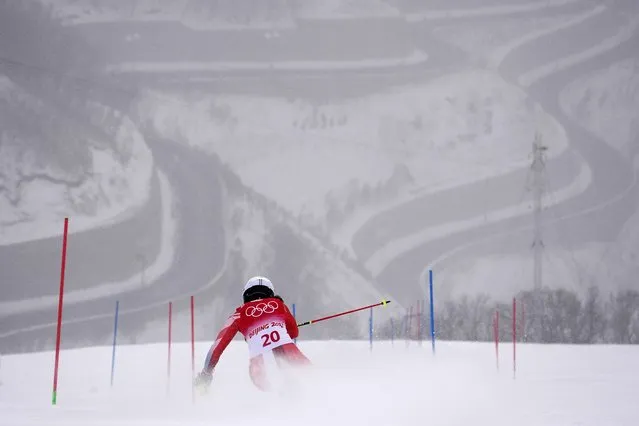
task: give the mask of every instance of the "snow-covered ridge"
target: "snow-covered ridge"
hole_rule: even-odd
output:
[[[155,260],[142,271],[135,274],[125,280],[117,282],[106,282],[86,289],[66,291],[64,297],[65,306],[98,299],[116,294],[141,288],[143,286],[151,286],[163,274],[170,268],[174,257],[174,241],[176,237],[176,226],[173,214],[173,196],[169,181],[164,174],[158,172],[158,177],[162,201],[162,236],[160,252]],[[12,301],[0,301],[0,318],[15,314],[42,310],[56,306],[58,302],[58,295]],[[72,226],[75,227],[75,218],[74,220]]]
[[[632,161],[635,169],[639,170],[639,94],[639,59],[627,59],[581,77],[569,84],[560,94],[560,103],[564,111],[581,125]],[[637,288],[635,278],[639,271],[639,204],[636,204],[637,211],[625,224],[616,241],[612,242],[606,253],[606,262],[602,262],[601,270],[596,271],[602,279],[617,286]]]
[[[639,250],[639,202],[635,212],[626,222],[615,240],[604,243],[591,243],[574,250],[553,243],[547,244],[543,261],[544,281],[550,288],[566,288],[583,296],[590,285],[598,286],[603,293],[637,288],[635,278],[639,272]],[[464,259],[449,266],[439,267],[441,284],[452,292],[448,295],[482,293],[490,286],[492,295],[508,300],[515,291],[533,288],[530,253],[512,253],[507,255],[476,257]],[[639,157],[634,158],[634,178],[620,194],[600,204],[564,216],[549,218],[551,222],[570,219],[587,213],[601,210],[636,191],[639,172]],[[490,235],[481,240],[467,243],[443,254],[432,262],[432,266],[441,264],[453,255],[457,255],[474,245],[496,239],[518,230],[514,230]],[[427,271],[426,267],[422,273],[422,279]]]
[[[426,189],[489,174],[499,174],[515,165],[527,164],[530,145],[536,131],[541,129],[555,156],[566,146],[561,130],[533,111],[522,91],[509,85],[493,72],[469,71],[440,78],[426,85],[399,87],[354,100],[317,104],[301,100],[236,96],[200,97],[178,97],[156,93],[148,95],[138,106],[138,113],[163,135],[216,154],[237,173],[245,184],[271,199],[305,222],[325,226],[330,215],[343,215],[351,206],[364,207],[371,201],[397,190],[415,188]],[[398,184],[386,192],[384,185],[394,180]]]
[[[562,109],[582,126],[595,134],[599,138],[621,153],[633,163],[635,170],[639,170],[639,95],[639,59],[627,59],[576,79],[562,91],[559,98]],[[612,242],[606,253],[606,260],[597,272],[602,279],[620,286],[633,286],[639,269],[639,205],[637,204],[637,211],[625,224],[616,241]]]
[[[4,76],[0,76],[0,123],[2,127],[0,134],[0,244],[4,245],[44,238],[61,234],[63,217],[73,217],[73,232],[117,222],[145,203],[149,194],[153,163],[151,153],[133,122],[128,117],[99,104],[87,102],[85,106],[86,116],[80,119],[53,101],[41,98],[23,89]]]
[[[526,201],[521,203],[493,211],[490,211],[483,215],[424,229],[409,236],[398,239],[387,244],[374,253],[366,263],[368,269],[375,275],[379,275],[390,262],[400,256],[425,244],[450,235],[492,223],[497,223],[506,219],[529,214],[530,208],[530,203]],[[592,173],[586,162],[582,162],[581,169],[579,173],[573,181],[565,187],[557,190],[550,194],[545,194],[544,201],[544,207],[553,206],[581,194],[589,187],[592,180]],[[423,284],[426,280],[420,280]]]
[[[329,70],[333,71],[375,69],[389,68],[421,64],[427,61],[428,56],[424,51],[414,50],[411,54],[392,58],[379,59],[375,58],[371,59],[344,60],[338,61],[314,60],[296,60],[271,62],[267,61],[254,62],[246,61],[193,62],[130,62],[107,66],[107,72],[128,73],[140,72],[149,73],[167,73],[185,72],[185,73],[206,71],[221,72],[248,71],[322,71]]]
[[[372,282],[345,262],[327,243],[301,227],[293,217],[281,208],[273,206],[271,201],[247,188],[240,187],[230,190],[225,202],[227,221],[225,228],[230,238],[228,245],[234,256],[241,258],[242,269],[241,276],[252,276],[257,271],[269,271],[276,285],[289,302],[295,303],[308,313],[319,313],[329,310],[337,310],[369,301],[380,301],[389,297],[376,289]],[[357,321],[350,322],[353,328],[348,334],[355,336],[364,336],[366,332],[366,318],[362,317]],[[396,302],[384,310],[397,314],[402,312],[402,306]],[[283,282],[277,282],[277,277],[293,277]],[[214,317],[210,321],[220,320],[226,318]],[[226,305],[225,315],[230,314]]]
[[[489,59],[489,66],[496,69],[511,52],[516,49],[541,37],[549,35],[570,27],[580,24],[606,11],[606,6],[599,5],[594,8],[567,18],[556,18],[556,23],[550,18],[545,21],[546,25],[540,25],[532,31],[520,37],[512,39],[491,53]]]
[[[356,19],[396,17],[401,15],[400,11],[388,2],[383,0],[298,0],[294,2],[295,16],[300,18],[309,19]]]
[[[564,111],[601,139],[616,149],[626,154],[633,155],[639,154],[639,59],[627,59],[600,70],[579,78],[568,85],[560,94],[560,102]]]
[[[612,260],[610,269],[610,274],[616,283],[623,288],[631,288],[636,289],[636,278],[639,273],[639,203],[637,203],[637,210],[624,225],[617,239],[615,246],[614,251],[610,256]]]
[[[519,4],[510,4],[482,6],[474,8],[466,8],[443,10],[438,10],[416,13],[408,15],[406,19],[410,22],[417,22],[427,20],[449,19],[473,17],[492,16],[502,16],[532,12],[549,8],[559,7],[579,2],[583,0],[547,0],[543,1],[536,1]]]
[[[399,10],[382,0],[221,0],[214,1],[202,0],[134,0],[127,1],[81,0],[38,0],[43,4],[51,8],[53,15],[67,25],[127,21],[177,21],[188,27],[198,30],[218,30],[284,28],[295,27],[297,19],[356,19],[400,16]]]
[[[560,71],[568,69],[581,63],[613,49],[630,39],[639,28],[639,17],[630,17],[625,25],[621,26],[616,34],[605,39],[593,46],[581,51],[540,66],[523,74],[518,77],[518,83],[524,87],[529,87],[541,79]]]
[[[52,9],[52,14],[66,25],[129,21],[177,21],[188,27],[198,30],[226,30],[290,28],[297,26],[297,20],[337,20],[391,18],[404,17],[409,22],[489,16],[504,16],[529,13],[545,9],[560,8],[583,0],[557,0],[531,1],[514,4],[507,3],[460,8],[451,8],[443,10],[428,10],[405,15],[399,6],[384,0],[218,0],[214,2],[206,0],[138,0],[122,1],[100,0],[37,0]]]
[[[53,15],[67,25],[127,21],[178,21],[185,25],[195,29],[234,29],[270,27],[286,27],[292,25],[291,12],[286,0],[264,0],[256,1],[251,4],[234,0],[221,0],[213,2],[206,0],[133,0],[128,1],[94,0],[38,0],[43,4],[51,8]]]
[[[577,13],[573,12],[540,16],[509,16],[501,19],[493,25],[486,25],[481,22],[473,24],[445,21],[436,25],[433,31],[436,36],[447,43],[451,43],[464,50],[481,63],[485,62],[490,69],[497,69],[503,60],[514,50],[538,38],[578,24],[597,16],[606,10],[605,6],[600,5],[590,9],[586,9],[582,12]]]

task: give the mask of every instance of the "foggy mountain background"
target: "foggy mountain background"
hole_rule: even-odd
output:
[[[471,298],[483,298],[482,322],[494,306],[532,288],[532,145],[535,138],[548,147],[543,193],[544,283],[548,291],[565,291],[574,296],[554,305],[557,312],[576,301],[584,311],[596,287],[603,300],[624,300],[623,308],[606,309],[621,342],[639,340],[638,254],[639,224],[637,179],[639,123],[639,11],[631,1],[545,0],[440,1],[154,0],[127,1],[87,0],[3,1],[0,8],[0,351],[43,350],[54,343],[63,217],[71,217],[63,337],[66,347],[109,342],[115,300],[120,300],[123,341],[136,342],[164,339],[168,300],[179,310],[176,324],[186,323],[189,296],[197,296],[198,339],[213,339],[218,327],[241,300],[241,286],[251,275],[269,275],[287,303],[295,303],[303,320],[388,298],[394,302],[378,314],[381,322],[400,315],[417,300],[425,298],[426,270],[433,268],[441,315],[476,325],[468,308],[453,310]],[[367,316],[355,316],[303,331],[307,338],[352,338],[365,334]],[[462,325],[441,332],[449,338],[482,338]],[[187,338],[188,326],[175,329],[176,338]],[[564,341],[548,334],[536,333],[541,341]]]

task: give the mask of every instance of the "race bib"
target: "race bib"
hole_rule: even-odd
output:
[[[249,350],[249,356],[252,358],[285,344],[293,342],[286,329],[284,321],[276,320],[272,320],[257,326],[250,330],[247,339]]]

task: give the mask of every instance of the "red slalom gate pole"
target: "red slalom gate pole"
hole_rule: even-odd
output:
[[[385,305],[392,302],[388,300],[384,300],[384,301],[374,304],[358,308],[343,312],[312,320],[297,324],[299,328],[300,327],[312,324],[334,318],[349,314],[360,311],[379,306]]]
[[[59,300],[58,306],[57,319],[56,345],[54,371],[52,398],[52,405],[57,405],[57,400],[58,370],[59,366],[59,359],[61,336],[62,315],[63,309],[63,302],[64,288],[66,264],[66,258],[68,235],[68,218],[65,218],[64,222],[64,226],[62,250],[61,270],[60,277]]]
[[[516,342],[517,338],[516,327],[516,298],[513,298],[513,305],[512,310],[513,308],[512,323],[512,328],[513,348],[513,379],[516,375]]]
[[[168,346],[167,369],[167,394],[169,393],[170,385],[171,358],[171,349],[172,327],[172,302],[169,302],[168,321]]]
[[[498,371],[499,369],[499,311],[497,310],[495,311],[494,324],[494,335],[495,345],[496,361],[496,366]]]
[[[421,300],[418,300],[418,305],[417,309],[418,313],[417,312],[418,329],[417,329],[419,345],[421,346],[422,344],[422,316],[424,308],[424,305]]]
[[[191,296],[190,300],[191,320],[191,354],[192,380],[195,375],[195,330],[194,307],[194,296]],[[195,388],[192,384],[192,399],[195,403]]]

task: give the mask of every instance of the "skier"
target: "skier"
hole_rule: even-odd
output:
[[[303,366],[310,365],[310,360],[301,352],[293,341],[299,335],[299,329],[294,318],[280,296],[275,295],[273,284],[268,278],[257,276],[248,280],[244,288],[243,297],[244,304],[236,309],[219,332],[215,341],[208,352],[203,370],[199,373],[195,380],[195,384],[199,389],[206,391],[211,383],[213,372],[223,352],[238,332],[242,333],[249,349],[249,374],[252,381],[257,388],[263,391],[271,390],[266,375],[264,357],[273,355],[278,365],[284,363],[294,366]]]

